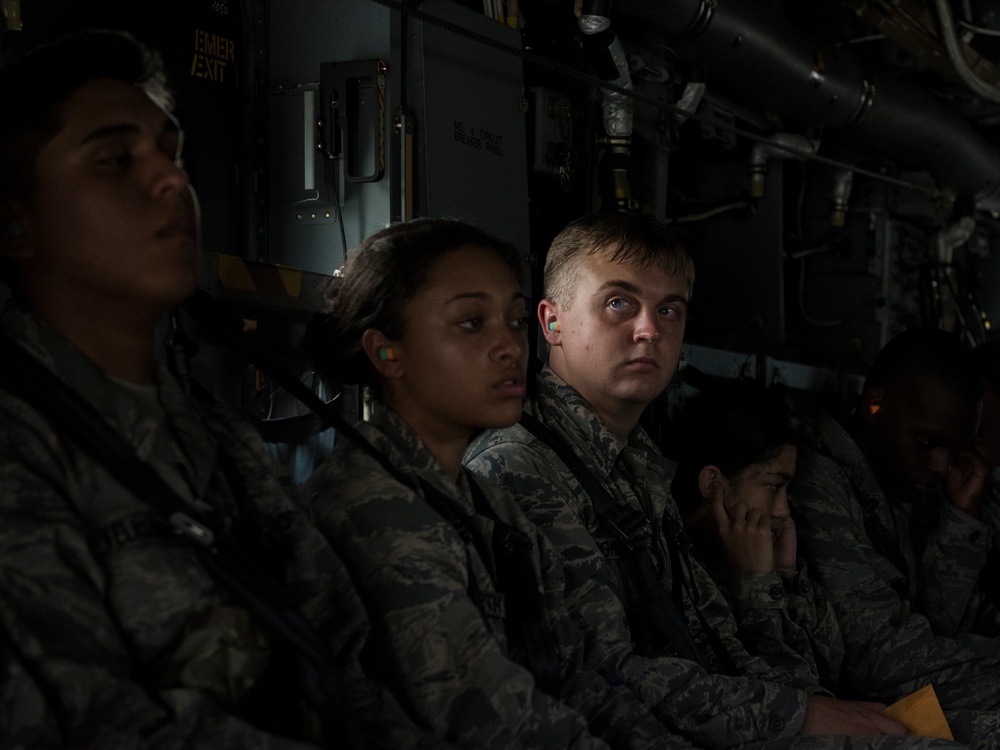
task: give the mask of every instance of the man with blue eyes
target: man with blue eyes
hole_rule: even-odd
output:
[[[878,353],[867,375],[856,410],[842,423],[827,415],[821,417],[801,450],[798,471],[788,491],[802,551],[815,577],[830,593],[846,646],[841,680],[847,688],[875,699],[890,699],[931,682],[944,707],[995,711],[1000,701],[1000,642],[974,636],[936,637],[932,619],[959,620],[975,602],[971,596],[989,548],[989,528],[979,517],[989,466],[974,450],[983,388],[969,350],[954,336],[944,331],[914,329],[898,334]]]
[[[0,744],[6,747],[132,747],[251,748],[360,747],[360,737],[375,739],[373,747],[410,747],[427,738],[380,683],[365,678],[359,657],[371,626],[342,562],[289,498],[266,462],[260,438],[249,425],[189,401],[172,375],[156,361],[156,328],[165,314],[195,291],[198,244],[195,200],[180,162],[180,139],[159,59],[125,33],[84,32],[38,48],[0,72],[0,278],[11,294],[0,320],[0,676]],[[251,580],[219,568],[229,553],[214,554],[189,537],[213,537],[258,565]],[[301,660],[279,621],[315,636],[312,656]],[[123,465],[144,466],[141,489],[116,471]],[[93,445],[125,446],[114,460],[91,453]],[[286,595],[280,602],[262,592],[265,577]],[[71,434],[81,424],[93,440]]]
[[[839,700],[824,693],[803,662],[792,661],[775,668],[747,652],[736,636],[736,623],[724,597],[705,570],[690,557],[677,508],[668,491],[674,465],[663,457],[638,422],[643,410],[666,388],[677,367],[694,277],[693,263],[677,239],[656,221],[635,214],[590,215],[572,222],[552,242],[544,268],[545,295],[536,312],[549,348],[548,362],[537,378],[537,392],[519,426],[482,434],[465,453],[467,468],[514,494],[524,511],[561,554],[566,574],[565,599],[571,611],[586,625],[597,653],[614,666],[664,724],[699,747],[721,748],[747,744],[838,748],[852,746],[887,748],[920,743],[899,724],[878,714],[879,705]],[[892,735],[862,740],[844,735]]]

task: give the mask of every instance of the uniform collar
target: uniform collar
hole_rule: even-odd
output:
[[[460,501],[471,508],[472,501],[464,471],[460,476],[458,485],[449,478],[430,450],[413,429],[392,410],[379,402],[370,420],[358,424],[358,429],[389,461],[397,469],[397,474],[408,479],[410,485],[416,489],[422,480],[447,498]]]
[[[552,428],[567,438],[593,469],[606,478],[611,474],[620,455],[627,449],[632,449],[659,454],[653,442],[639,425],[633,428],[626,442],[618,438],[580,394],[546,365],[538,375],[538,395],[535,410],[537,415]]]
[[[163,446],[172,444],[177,452],[181,471],[185,472],[196,496],[206,488],[213,470],[217,447],[215,440],[208,433],[176,381],[166,368],[157,363],[153,374],[158,398],[165,412],[168,425],[164,426],[161,419],[142,407],[140,399],[115,383],[96,365],[56,330],[27,311],[12,307],[3,314],[3,326],[13,340],[50,370],[84,401],[88,402],[129,441],[140,459],[150,463],[163,459]]]

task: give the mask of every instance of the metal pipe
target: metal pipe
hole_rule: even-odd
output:
[[[950,59],[956,71],[969,88],[975,93],[994,102],[1000,102],[1000,90],[979,78],[969,66],[964,54],[964,50],[957,36],[948,0],[935,0],[938,13],[940,34],[945,44]]]
[[[785,159],[797,156],[796,152],[807,154],[813,153],[816,148],[815,144],[803,135],[788,133],[776,133],[764,142],[756,143],[752,149],[748,170],[750,177],[750,193],[753,198],[763,197],[765,190],[765,177],[767,169],[767,162],[772,158]]]
[[[607,138],[603,140],[607,148],[605,166],[610,174],[610,201],[616,211],[629,211],[635,208],[628,176],[634,110],[631,75],[623,46],[611,28],[610,15],[610,0],[585,0],[578,25],[582,35],[584,49],[598,77],[613,84],[619,90],[601,89],[604,128]]]
[[[967,242],[972,236],[976,227],[975,219],[970,216],[964,216],[954,223],[944,227],[936,234],[934,241],[938,261],[945,266],[952,264],[954,250]]]
[[[578,23],[587,57],[599,77],[626,91],[632,90],[632,80],[623,46],[612,29],[607,5],[599,0],[591,0],[585,4]],[[633,103],[631,97],[624,93],[602,89],[603,117],[605,131],[609,137],[631,137],[633,128]]]
[[[833,199],[833,210],[831,216],[831,225],[838,228],[843,227],[846,220],[846,215],[853,184],[853,173],[849,170],[839,170],[834,178]]]
[[[669,45],[687,63],[705,69],[711,86],[713,79],[740,90],[760,106],[778,112],[790,123],[823,126],[828,134],[880,149],[904,166],[926,170],[953,193],[974,195],[978,207],[1000,216],[1000,152],[955,111],[918,86],[907,81],[867,71],[853,49],[836,47],[813,40],[786,21],[779,4],[747,0],[730,0],[717,6],[697,37],[683,40],[676,36],[705,16],[703,0],[617,0],[618,11],[653,26],[677,39]]]

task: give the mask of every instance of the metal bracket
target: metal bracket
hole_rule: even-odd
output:
[[[327,155],[344,160],[343,176],[346,182],[377,182],[383,177],[385,169],[385,102],[387,66],[383,59],[374,59],[320,64],[321,111],[320,118]]]

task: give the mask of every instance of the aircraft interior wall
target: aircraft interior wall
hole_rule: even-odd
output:
[[[311,374],[292,346],[354,245],[381,226],[419,215],[447,215],[472,221],[522,248],[536,300],[547,243],[568,220],[595,210],[642,211],[664,220],[686,239],[698,271],[681,376],[748,376],[846,400],[876,351],[898,330],[919,325],[940,326],[975,344],[991,336],[990,320],[1000,302],[1000,154],[997,147],[1000,118],[1000,1],[953,3],[960,44],[981,88],[951,58],[931,1],[802,3],[753,0],[506,0],[423,0],[197,0],[137,4],[118,0],[3,0],[0,51],[7,58],[41,40],[81,26],[123,27],[162,52],[167,62],[187,135],[186,160],[203,212],[202,286],[312,385]],[[210,345],[200,325],[183,316],[178,320],[192,353],[190,375],[211,397],[271,421],[304,413],[253,367]],[[343,400],[347,415],[363,411],[358,393]]]

